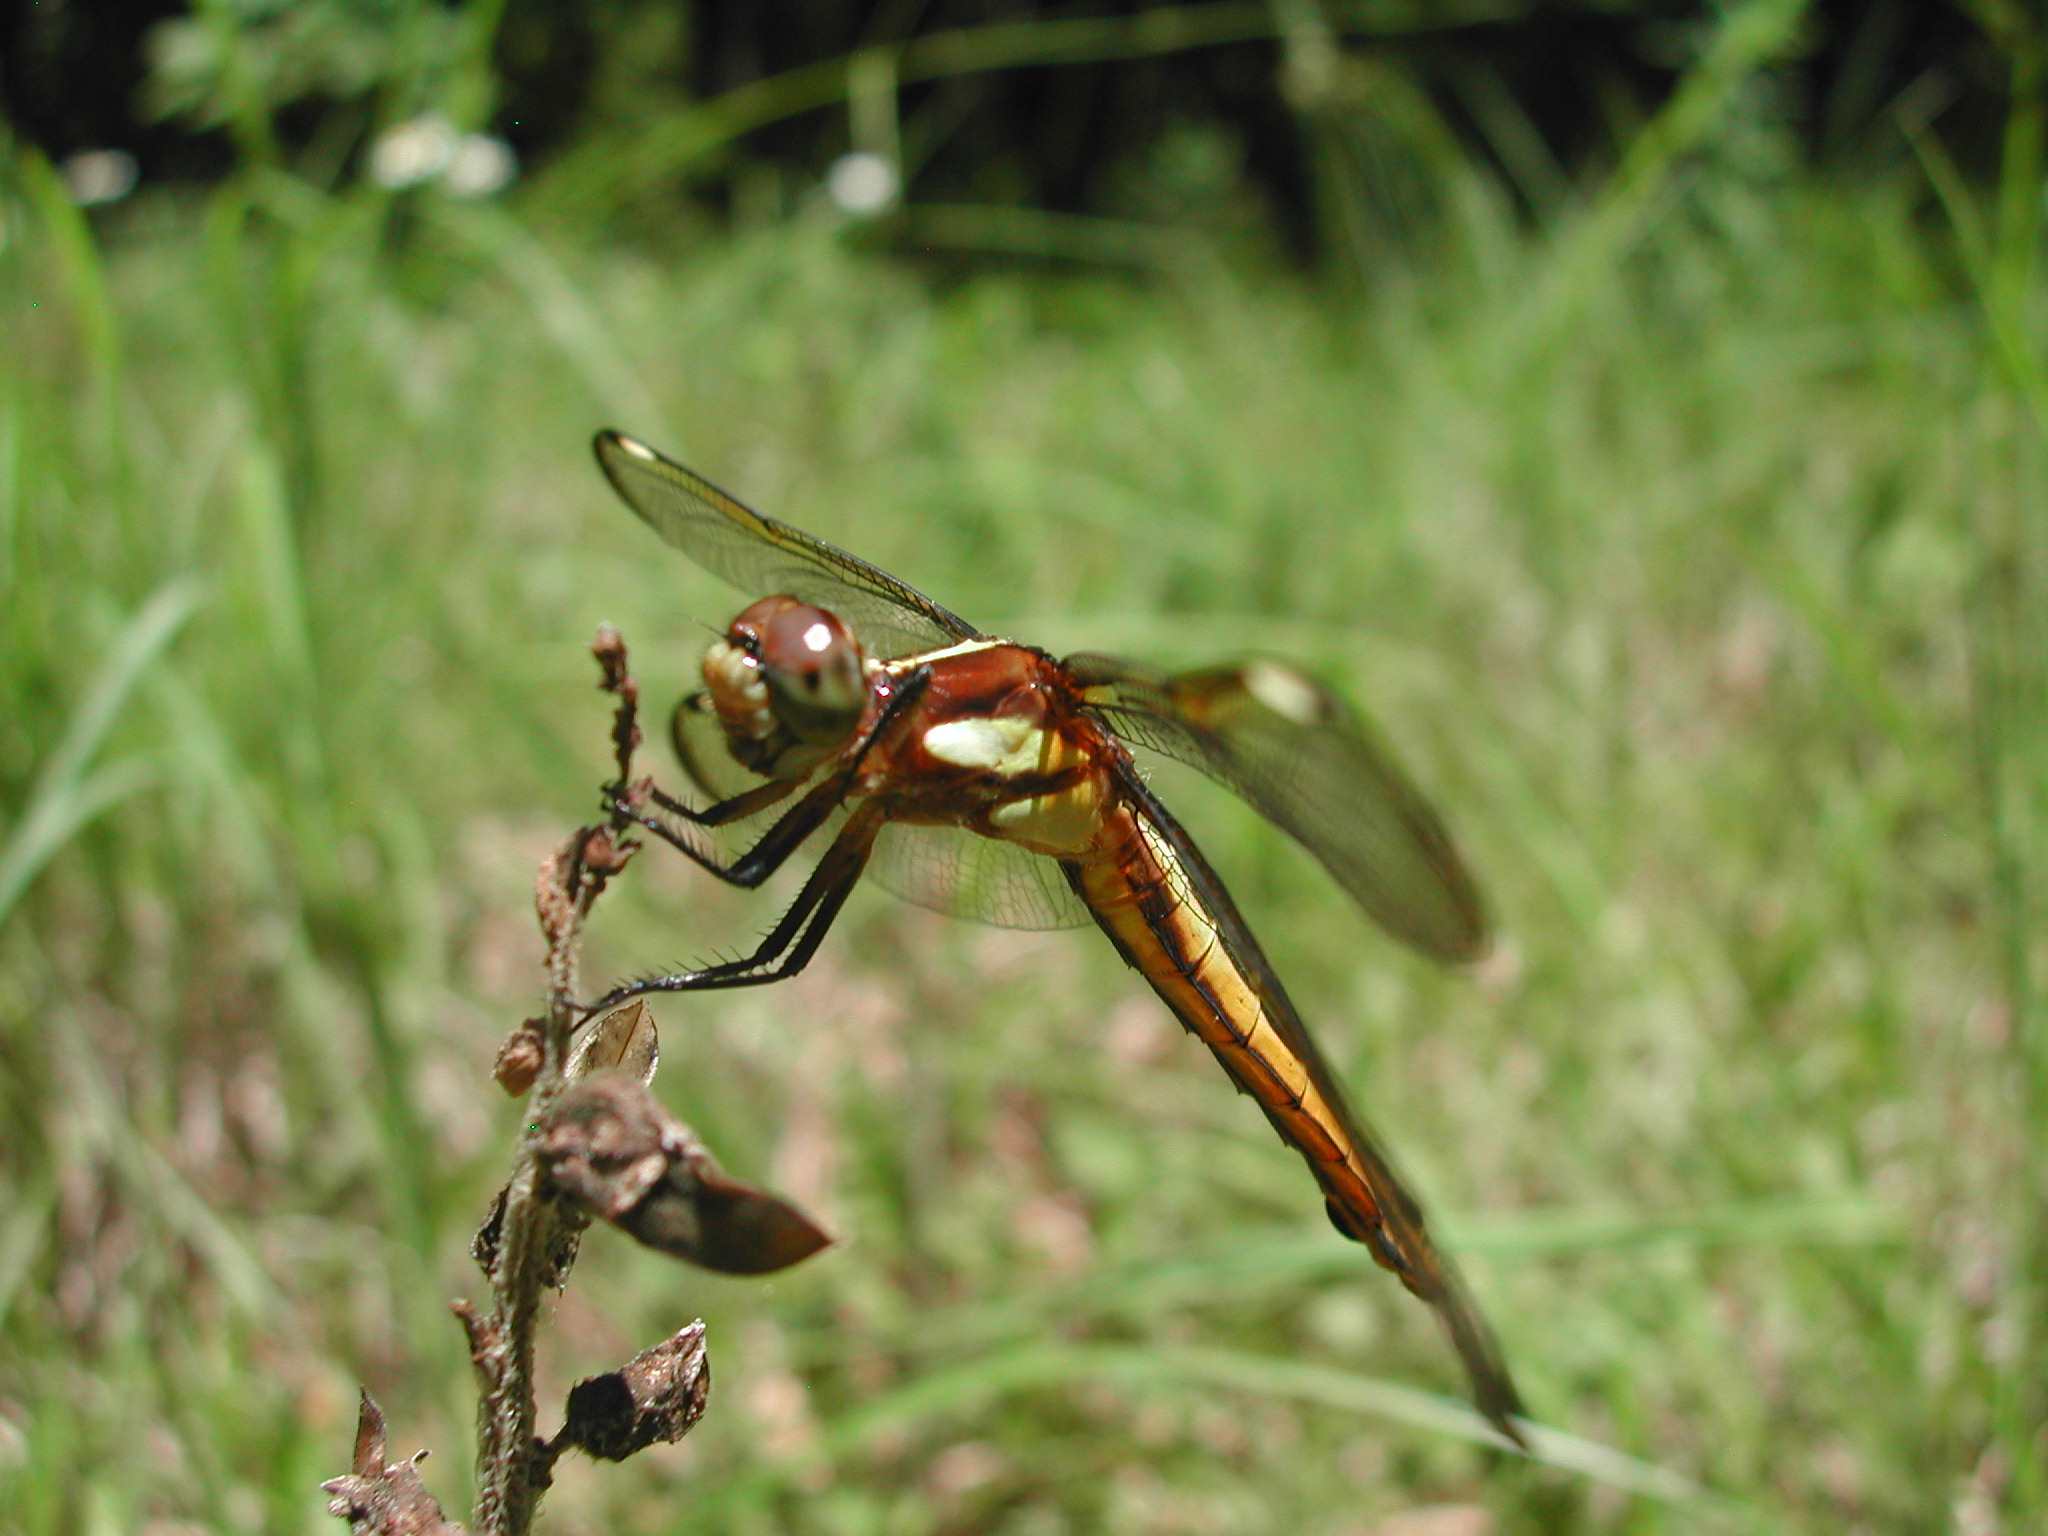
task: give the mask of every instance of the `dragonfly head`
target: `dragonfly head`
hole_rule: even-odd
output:
[[[867,706],[869,691],[862,648],[834,614],[785,595],[762,599],[745,609],[704,657],[704,677],[734,755],[749,768],[772,777],[795,777],[807,772],[854,732]]]

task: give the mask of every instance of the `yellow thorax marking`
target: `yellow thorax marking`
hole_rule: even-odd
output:
[[[1046,748],[1046,733],[1029,718],[1018,716],[978,716],[937,723],[924,732],[923,748],[934,758],[960,767],[984,771],[1005,778],[1039,771]]]

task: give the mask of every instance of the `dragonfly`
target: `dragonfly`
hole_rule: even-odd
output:
[[[1093,653],[1064,657],[988,635],[880,568],[749,507],[635,439],[606,430],[593,443],[599,465],[617,493],[664,541],[755,599],[705,651],[702,689],[683,698],[671,718],[671,743],[705,805],[670,796],[648,780],[609,787],[611,805],[730,885],[755,889],[807,844],[823,849],[796,898],[753,953],[696,969],[635,979],[590,1006],[597,1012],[637,996],[768,984],[803,969],[863,875],[924,906],[1023,929],[1095,925],[1308,1164],[1333,1223],[1433,1309],[1465,1367],[1476,1406],[1517,1445],[1523,1408],[1499,1347],[1453,1264],[1432,1239],[1421,1208],[1346,1097],[1221,879],[1136,766],[1133,745],[1182,761],[1220,782],[1297,840],[1383,928],[1438,960],[1469,961],[1486,951],[1489,930],[1480,891],[1437,815],[1377,738],[1328,690],[1298,669],[1270,657],[1176,674]],[[717,838],[766,824],[743,850]]]

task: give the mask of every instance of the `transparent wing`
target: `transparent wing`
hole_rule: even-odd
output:
[[[1004,927],[1035,930],[1087,927],[1092,915],[1069,886],[1057,862],[1016,846],[954,826],[893,822],[883,827],[869,860],[867,876],[897,896],[928,909]],[[721,729],[704,693],[686,697],[672,716],[671,735],[676,754],[697,793],[708,802],[729,799],[762,782],[726,752]],[[782,806],[711,832],[710,836],[734,853],[751,843]]]
[[[681,699],[670,718],[671,747],[694,788],[710,803],[731,799],[760,785],[764,780],[743,766],[731,753],[708,691],[700,690]]]
[[[785,593],[834,612],[855,632],[872,655],[888,659],[979,637],[978,631],[910,587],[861,560],[774,519],[756,513],[700,477],[631,438],[609,431],[598,433],[593,445],[600,467],[623,500],[666,541],[713,574],[756,597]]]
[[[1095,713],[1124,739],[1189,764],[1233,790],[1312,853],[1368,913],[1398,938],[1437,958],[1468,961],[1484,952],[1488,939],[1483,899],[1437,815],[1378,740],[1335,696],[1295,668],[1267,658],[1173,675],[1110,657],[1083,654],[1066,659]]]
[[[1058,862],[1010,843],[955,826],[892,822],[880,834],[869,867],[870,876],[897,896],[929,909],[1006,928],[1044,930],[1086,927],[1094,921],[1091,912],[1072,891]]]

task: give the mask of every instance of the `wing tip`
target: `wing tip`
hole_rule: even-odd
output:
[[[1494,950],[1495,936],[1492,926],[1483,913],[1474,913],[1466,925],[1457,933],[1450,937],[1439,952],[1441,958],[1450,963],[1461,965],[1471,965],[1485,960]]]
[[[1458,1281],[1453,1278],[1442,1296],[1431,1302],[1466,1372],[1474,1407],[1497,1432],[1526,1454],[1531,1447],[1523,1427],[1528,1413],[1499,1344]]]
[[[593,451],[602,466],[614,455],[622,455],[650,463],[662,463],[662,457],[654,449],[634,438],[615,429],[605,428],[595,434],[592,441]]]
[[[1413,914],[1385,902],[1367,903],[1354,888],[1350,893],[1367,915],[1395,939],[1430,959],[1444,964],[1469,965],[1485,960],[1494,950],[1495,932],[1485,907],[1477,901],[1477,892],[1468,886],[1469,897],[1449,912]]]

